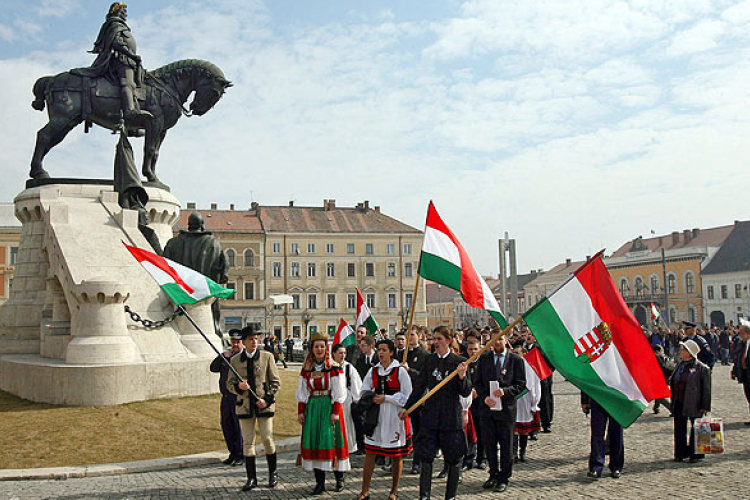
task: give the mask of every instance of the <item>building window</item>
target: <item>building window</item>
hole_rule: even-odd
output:
[[[695,280],[692,272],[688,272],[685,276],[685,289],[687,294],[691,294],[694,293]]]
[[[226,250],[226,254],[228,262],[228,266],[230,267],[234,267],[235,265],[235,261],[236,255],[234,250],[230,249]]]
[[[281,251],[281,243],[276,242],[272,244],[272,252],[276,254],[280,253]]]
[[[244,299],[247,300],[254,300],[254,283],[245,283],[244,286]]]
[[[290,276],[294,278],[299,278],[300,276],[300,263],[298,262],[292,262],[291,265],[290,272]]]
[[[395,254],[395,244],[389,243],[387,244],[386,245],[386,253],[389,255],[391,255]]]
[[[413,264],[411,263],[405,263],[404,268],[404,276],[407,277],[412,277],[413,275]]]
[[[394,293],[389,293],[388,296],[388,308],[393,309],[397,308],[396,303],[396,294]]]
[[[370,293],[366,294],[366,303],[369,309],[370,308],[375,308],[375,294],[373,293]]]
[[[298,339],[302,338],[301,337],[301,326],[297,325],[293,325],[292,328],[292,337]]]
[[[405,243],[403,246],[403,253],[406,255],[410,255],[412,252],[412,244],[410,243]]]
[[[374,277],[374,263],[366,263],[365,265],[366,271],[365,276],[368,277]]]
[[[714,299],[714,287],[710,285],[708,286],[707,287],[707,298],[710,299]]]
[[[620,283],[620,287],[619,285],[621,295],[625,296],[627,295],[630,288],[629,286],[626,278],[621,278]]]
[[[735,284],[735,298],[741,298],[742,296],[742,288],[741,284]]]
[[[332,243],[327,243],[326,246],[326,253],[329,254],[334,254],[334,249],[335,251],[334,244]]]
[[[650,280],[651,287],[650,291],[652,295],[655,295],[659,293],[659,284],[658,277],[651,275]]]
[[[405,305],[407,308],[411,308],[412,306],[413,298],[413,294],[411,293],[406,293],[405,296]]]
[[[228,283],[224,286],[227,288],[232,290],[236,290],[236,284],[234,283]],[[236,293],[229,298],[229,300],[236,300]]]
[[[335,277],[335,264],[330,262],[326,264],[326,277],[331,278]]]
[[[308,243],[307,246],[307,253],[310,254],[315,254],[316,252],[316,247],[315,243]]]
[[[292,309],[295,310],[299,310],[301,305],[301,297],[299,293],[290,294],[292,295]]]
[[[387,277],[395,277],[396,275],[396,264],[390,261],[387,265]]]
[[[667,279],[668,281],[668,286],[667,284],[669,294],[672,295],[677,293],[676,282],[676,277],[674,274],[670,274]]]
[[[347,296],[347,308],[350,309],[355,309],[356,307],[356,294],[352,293],[348,293]]]
[[[374,254],[374,245],[371,243],[366,243],[365,246],[365,252],[367,255],[371,255]]]
[[[353,243],[347,243],[346,247],[347,251],[347,254],[354,254],[355,252],[355,244]]]
[[[272,276],[276,278],[282,277],[282,262],[273,262],[272,265]]]
[[[10,250],[10,260],[9,265],[16,265],[17,263],[18,251],[18,247],[11,247]]]
[[[336,294],[327,294],[326,300],[327,302],[327,308],[330,309],[336,309]]]
[[[252,250],[249,249],[245,251],[244,256],[244,263],[245,267],[254,267],[254,254]]]
[[[294,255],[299,255],[300,251],[299,250],[299,244],[297,243],[291,243],[290,246],[290,253]]]
[[[727,299],[728,297],[728,286],[726,285],[721,285],[721,289],[720,287],[721,293],[721,299]]]
[[[688,321],[691,322],[696,322],[696,311],[694,307],[690,306],[688,306],[688,311],[687,309],[688,317]]]
[[[347,277],[353,278],[354,276],[355,278],[355,263],[347,263]]]
[[[307,263],[307,276],[310,277],[316,277],[316,263],[312,262]]]
[[[317,295],[315,294],[308,294],[308,309],[317,309]]]

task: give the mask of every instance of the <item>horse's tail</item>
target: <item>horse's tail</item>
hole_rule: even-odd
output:
[[[54,77],[50,76],[46,76],[38,79],[35,83],[33,88],[33,92],[35,99],[32,103],[32,108],[38,111],[43,111],[45,107],[45,101],[47,90],[50,84]]]

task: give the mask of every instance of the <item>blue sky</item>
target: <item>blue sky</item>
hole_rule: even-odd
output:
[[[198,58],[215,62],[235,84],[216,108],[203,117],[185,118],[169,133],[156,169],[181,201],[249,208],[249,203],[319,205],[329,197],[348,207],[366,199],[390,215],[422,228],[429,199],[462,241],[482,274],[497,273],[497,239],[506,230],[517,240],[519,272],[551,267],[568,257],[579,259],[604,247],[611,251],[635,236],[728,224],[747,217],[750,144],[750,1],[706,0],[556,0],[523,2],[499,0],[383,1],[129,1],[129,20],[146,68],[155,68],[177,59]],[[7,97],[0,119],[0,145],[5,181],[0,186],[0,200],[10,201],[23,187],[37,131],[47,120],[29,106],[35,78],[91,63],[90,49],[110,2],[4,0],[0,16],[0,86]],[[81,126],[47,156],[44,166],[56,176],[110,177],[116,137],[98,128],[85,135]],[[142,143],[134,141],[138,162]],[[208,172],[215,180],[199,180]]]

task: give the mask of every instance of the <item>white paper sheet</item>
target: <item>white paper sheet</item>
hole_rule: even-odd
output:
[[[490,381],[489,385],[490,393],[489,397],[495,402],[495,406],[490,409],[493,411],[498,411],[502,410],[502,402],[500,398],[494,396],[494,392],[500,388],[498,381]]]

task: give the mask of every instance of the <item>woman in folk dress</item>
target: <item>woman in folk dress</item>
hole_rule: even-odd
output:
[[[349,453],[342,405],[346,399],[347,394],[344,377],[340,367],[330,359],[328,348],[328,338],[326,334],[316,333],[310,337],[310,350],[301,370],[296,397],[298,404],[298,420],[303,426],[301,440],[301,465],[304,470],[315,472],[316,486],[311,495],[321,495],[325,490],[325,472],[333,470],[336,480],[336,491],[342,491],[344,486],[344,473],[350,469]]]
[[[352,364],[345,360],[346,354],[346,348],[341,344],[334,344],[331,350],[333,360],[340,365],[345,382],[346,380],[347,396],[343,404],[344,420],[350,456],[358,450],[356,438],[354,430],[355,429],[352,414],[352,404],[358,402],[360,397],[362,382],[358,372]]]
[[[395,349],[394,343],[389,338],[377,342],[377,351],[380,363],[369,370],[362,384],[362,395],[367,391],[374,391],[373,403],[379,405],[378,422],[371,436],[365,435],[365,458],[363,472],[362,490],[356,499],[369,500],[369,491],[373,472],[377,456],[391,457],[392,484],[389,496],[391,500],[397,497],[399,484],[403,468],[403,457],[412,452],[412,437],[410,420],[407,416],[403,421],[398,416],[412,392],[411,380],[408,374],[393,357]]]

